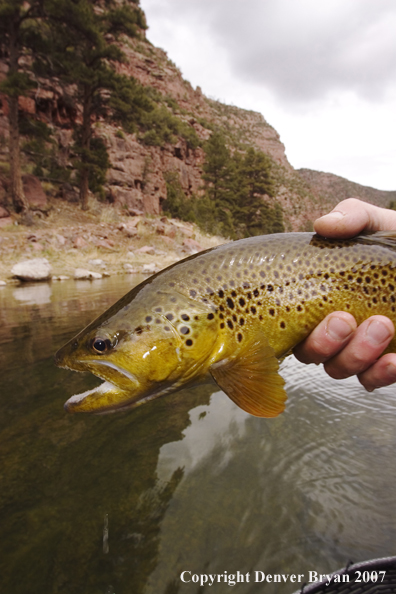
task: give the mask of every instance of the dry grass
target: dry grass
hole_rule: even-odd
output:
[[[125,264],[131,264],[134,270],[140,271],[144,265],[154,263],[159,270],[190,254],[192,250],[183,244],[189,234],[204,249],[226,242],[224,238],[210,236],[200,231],[196,225],[176,220],[167,220],[166,227],[173,230],[173,241],[166,241],[163,235],[158,233],[158,227],[162,225],[159,216],[142,216],[136,226],[138,236],[129,238],[121,226],[131,224],[132,218],[111,206],[92,200],[89,211],[83,211],[76,205],[53,199],[52,208],[47,217],[34,217],[34,224],[28,227],[21,224],[0,228],[0,280],[12,280],[11,269],[14,264],[23,259],[47,258],[51,264],[55,276],[64,275],[73,276],[76,268],[85,268],[98,272],[106,271],[110,274],[126,273]],[[155,250],[155,255],[137,254],[137,250],[143,246],[152,246]],[[102,260],[106,266],[95,265],[89,262],[97,259]],[[76,247],[76,239],[85,241],[83,247]]]

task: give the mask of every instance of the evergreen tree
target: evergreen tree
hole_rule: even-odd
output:
[[[46,13],[49,18],[51,29],[51,46],[49,60],[46,64],[51,66],[52,72],[68,83],[76,85],[77,91],[77,100],[82,104],[82,124],[76,129],[75,150],[79,157],[78,163],[81,207],[86,210],[88,206],[89,181],[98,165],[98,157],[91,143],[93,132],[93,119],[103,112],[106,101],[103,90],[111,91],[120,86],[120,76],[115,73],[112,63],[123,60],[124,55],[115,42],[119,34],[123,33],[129,36],[137,36],[137,27],[146,28],[144,14],[138,7],[138,0],[120,3],[115,0],[45,0]]]
[[[236,192],[235,224],[240,228],[241,235],[250,236],[272,231],[267,224],[269,213],[268,204],[264,201],[264,196],[273,196],[273,188],[270,174],[271,166],[270,160],[265,154],[250,147],[243,158],[236,154],[235,180]]]
[[[11,197],[16,211],[21,212],[28,210],[29,206],[24,194],[21,176],[19,136],[18,101],[19,97],[27,94],[34,84],[31,79],[29,73],[21,68],[19,62],[22,55],[32,48],[31,44],[35,36],[29,35],[32,23],[42,16],[42,10],[43,0],[0,0],[0,43],[1,53],[7,58],[8,70],[6,78],[0,85],[0,90],[8,97],[9,142],[10,176]]]
[[[234,204],[233,182],[234,172],[234,164],[229,150],[226,145],[224,136],[218,132],[214,132],[205,145],[205,162],[203,166],[204,173],[202,177],[206,184],[207,195],[213,204],[216,214],[219,232],[225,235],[234,236],[234,226],[232,212]]]

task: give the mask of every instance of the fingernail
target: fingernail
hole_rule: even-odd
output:
[[[327,332],[330,337],[331,338],[338,341],[343,341],[351,335],[354,330],[348,322],[342,318],[336,317],[331,317],[327,324]]]
[[[326,223],[327,222],[332,220],[335,223],[339,221],[345,217],[345,213],[343,213],[340,211],[333,211],[329,213],[320,218],[319,220],[324,219],[326,219]]]
[[[368,326],[366,330],[366,336],[369,342],[370,342],[374,345],[380,345],[392,336],[391,332],[387,326],[381,322],[377,320],[372,320]]]

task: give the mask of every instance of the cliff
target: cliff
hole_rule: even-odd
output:
[[[395,193],[383,192],[361,187],[336,176],[305,170],[295,171],[286,158],[285,149],[276,130],[258,113],[223,104],[205,97],[198,86],[195,90],[181,75],[180,71],[168,58],[165,52],[149,43],[142,32],[140,39],[125,38],[120,45],[127,59],[118,65],[119,72],[135,78],[146,88],[150,88],[162,105],[176,118],[195,131],[202,145],[192,149],[187,140],[180,135],[175,142],[166,142],[161,146],[151,146],[143,142],[140,132],[127,133],[104,116],[98,117],[95,123],[95,136],[102,138],[107,148],[111,164],[106,176],[105,197],[107,201],[133,214],[145,213],[159,215],[167,192],[164,174],[176,171],[186,197],[192,198],[202,195],[202,167],[204,160],[203,142],[208,139],[214,129],[219,129],[224,133],[230,148],[254,146],[271,157],[275,191],[274,199],[282,206],[286,230],[310,230],[314,219],[324,213],[341,199],[351,194],[376,203],[377,197],[384,206]],[[81,108],[73,99],[73,88],[66,88],[57,82],[40,79],[31,96],[20,98],[20,111],[50,126],[55,144],[54,153],[59,165],[70,169],[73,156],[70,151],[74,126],[81,121]],[[0,95],[0,174],[0,199],[6,200],[6,181],[8,154],[7,139],[8,135],[7,104],[5,97]],[[47,194],[73,202],[77,200],[76,188],[71,184],[49,179],[45,187]],[[24,173],[32,172],[31,155],[25,151],[23,163]],[[7,68],[5,62],[0,61],[0,81],[4,78]]]

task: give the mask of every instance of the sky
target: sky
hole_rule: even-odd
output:
[[[260,112],[281,136],[289,162],[296,168],[307,168],[334,173],[361,184],[384,190],[396,190],[396,0],[141,0],[140,4],[146,14],[149,27],[147,37],[154,45],[162,48],[194,87],[200,86],[205,95],[228,104]]]

